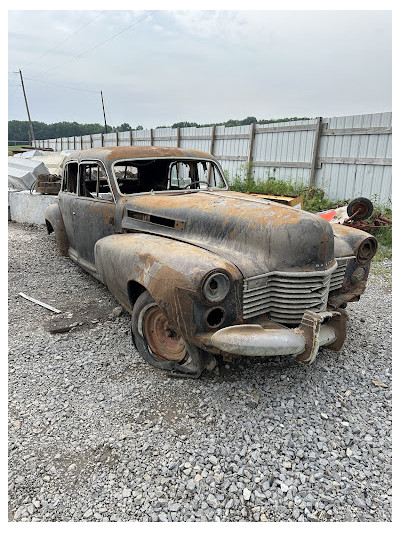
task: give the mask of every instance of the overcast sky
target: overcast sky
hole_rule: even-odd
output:
[[[391,11],[165,11],[56,11],[9,11],[9,71],[23,71],[32,120],[50,123],[61,121],[103,122],[99,90],[104,93],[108,123],[114,126],[126,122],[135,127],[140,124],[148,128],[186,120],[200,123],[217,122],[254,116],[263,119],[297,116],[336,116],[391,111]],[[9,72],[9,119],[26,120],[26,111],[18,75]],[[91,92],[78,91],[48,84],[62,85]]]

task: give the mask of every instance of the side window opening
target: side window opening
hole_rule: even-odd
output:
[[[97,163],[84,163],[80,165],[80,183],[79,192],[80,196],[110,201],[113,201],[113,196],[107,178],[106,174],[102,166]]]
[[[77,181],[78,167],[78,163],[71,162],[66,165],[64,169],[63,182],[62,187],[62,191],[68,192],[76,194],[77,190]]]

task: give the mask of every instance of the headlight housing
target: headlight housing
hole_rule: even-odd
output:
[[[214,272],[209,275],[205,280],[202,288],[203,294],[207,301],[213,303],[220,302],[226,297],[229,292],[231,284],[230,280],[228,276],[222,272]]]
[[[372,236],[363,240],[359,246],[356,252],[356,260],[358,264],[363,264],[369,262],[374,256],[377,250],[377,240]]]

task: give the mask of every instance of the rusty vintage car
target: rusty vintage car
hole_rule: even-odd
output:
[[[267,356],[292,355],[300,364],[312,363],[320,346],[335,351],[341,350],[346,338],[347,303],[358,300],[365,289],[371,261],[377,249],[377,239],[364,232],[328,222],[319,216],[274,202],[230,191],[219,162],[208,153],[182,148],[145,146],[125,147],[120,146],[77,151],[69,155],[64,164],[62,185],[57,202],[47,208],[45,215],[48,232],[55,232],[59,252],[69,257],[106,285],[118,301],[132,316],[131,326],[133,341],[140,355],[155,367],[169,370],[175,375],[197,377],[214,363],[216,354],[229,361],[236,356]]]

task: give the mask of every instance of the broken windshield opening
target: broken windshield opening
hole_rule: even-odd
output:
[[[218,166],[212,161],[181,160],[161,159],[154,159],[150,160],[137,160],[117,161],[113,166],[113,173],[120,193],[124,195],[128,195],[152,191],[204,189],[228,189],[227,184]]]

